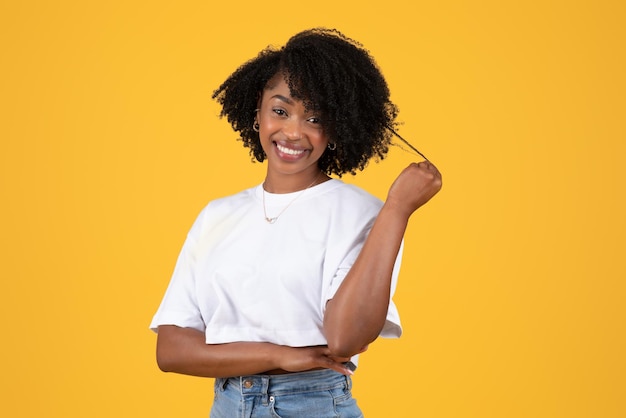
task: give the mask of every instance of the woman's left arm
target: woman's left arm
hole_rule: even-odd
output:
[[[435,166],[427,161],[412,164],[403,171],[394,182],[358,257],[334,296],[327,304],[324,319],[324,330],[330,350],[335,356],[348,357],[363,351],[363,348],[376,339],[384,326],[388,310],[393,269],[410,216],[421,206],[427,202],[441,189],[442,183],[441,175]]]

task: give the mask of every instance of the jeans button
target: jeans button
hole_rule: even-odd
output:
[[[253,386],[253,382],[250,380],[245,380],[243,383],[244,388],[248,389],[252,387]]]

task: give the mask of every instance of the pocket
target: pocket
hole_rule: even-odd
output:
[[[337,416],[349,418],[363,418],[362,412],[357,404],[356,399],[352,395],[351,390],[347,388],[342,388],[333,391],[334,408]]]
[[[269,399],[269,408],[271,412],[273,418],[283,418],[278,413],[275,406],[276,400],[275,396],[270,396]]]
[[[215,378],[213,403],[211,408],[209,418],[231,418],[238,415],[240,398],[238,391],[234,390],[228,390],[227,379],[221,378]]]
[[[340,417],[335,412],[334,398],[330,390],[319,390],[321,391],[303,392],[270,396],[269,405],[273,418],[286,417],[302,417],[329,418]]]

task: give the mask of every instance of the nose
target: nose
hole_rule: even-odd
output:
[[[282,130],[284,134],[288,140],[294,140],[292,141],[298,140],[302,138],[302,128],[301,124],[299,120],[295,118],[286,120]]]

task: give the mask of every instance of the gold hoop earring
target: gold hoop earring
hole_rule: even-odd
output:
[[[334,141],[333,143],[329,143],[327,146],[327,147],[330,151],[334,151],[337,147],[337,145]]]
[[[255,123],[253,125],[253,130],[258,133],[260,131],[260,127],[259,123],[255,121]]]

